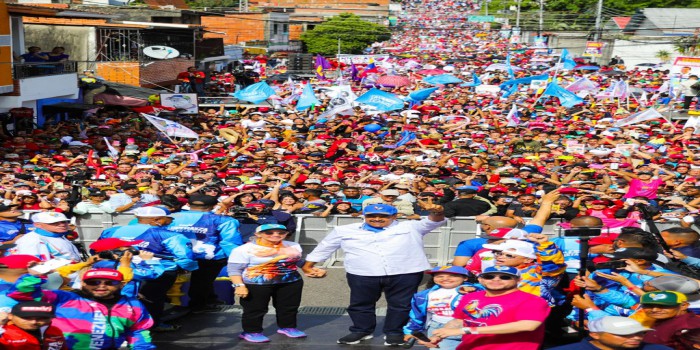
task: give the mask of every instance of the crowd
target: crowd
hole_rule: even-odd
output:
[[[357,344],[374,336],[376,303],[384,293],[388,308],[382,331],[387,347],[413,343],[444,349],[532,349],[568,343],[568,330],[590,332],[579,342],[558,349],[700,349],[700,236],[694,227],[700,219],[700,146],[694,126],[657,118],[622,124],[629,115],[652,108],[677,108],[673,101],[693,102],[693,78],[651,69],[618,72],[603,66],[595,70],[563,69],[549,52],[533,49],[464,19],[476,6],[469,1],[403,1],[404,11],[391,41],[372,45],[373,52],[391,53],[391,58],[366,67],[361,79],[313,80],[320,102],[304,112],[297,111],[294,95],[304,88],[293,82],[277,82],[271,106],[214,108],[189,116],[166,110],[158,115],[196,132],[197,138],[167,136],[137,112],[103,108],[25,133],[4,136],[0,156],[0,316],[2,349],[116,349],[126,343],[133,349],[154,349],[150,333],[177,330],[179,326],[162,321],[168,292],[180,275],[190,275],[188,311],[199,314],[219,310],[213,284],[219,275],[228,276],[243,308],[240,339],[254,343],[270,342],[261,325],[271,300],[276,310],[278,333],[291,338],[307,337],[296,323],[305,278],[323,278],[327,271],[316,266],[341,248],[351,294],[348,309],[352,323],[349,334],[336,340],[340,344]],[[339,98],[332,93],[333,84],[347,84],[358,97],[373,87],[402,96],[429,85],[421,81],[438,70],[472,82],[439,84],[429,99],[407,101],[403,109],[376,113],[359,107],[328,114]],[[477,218],[482,235],[459,243],[450,266],[431,267],[423,251],[423,237],[457,215]],[[308,255],[291,238],[297,226],[294,214],[362,216],[363,222],[335,227]],[[573,105],[511,80],[545,75],[563,87],[582,78],[599,85]],[[82,247],[72,218],[101,213],[135,216],[130,224],[106,229],[95,243]],[[622,81],[643,91],[629,102],[596,94]],[[205,79],[194,66],[177,78],[193,92],[199,92]],[[375,85],[379,74],[408,77],[409,85],[389,87]],[[559,237],[543,230],[549,220],[557,220],[565,233]],[[681,93],[664,88],[673,77],[681,80]],[[498,94],[477,88],[505,84]],[[427,287],[419,292],[426,273],[431,277]],[[656,233],[654,222],[667,224]],[[490,65],[508,62],[495,70]]]

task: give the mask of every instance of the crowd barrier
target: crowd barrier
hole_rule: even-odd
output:
[[[451,262],[455,249],[459,243],[464,240],[481,236],[481,229],[474,217],[456,217],[447,220],[446,224],[433,231],[424,237],[424,251],[429,261],[436,265],[444,265]],[[311,215],[294,215],[297,219],[297,228],[292,238],[296,242],[300,244],[305,254],[310,253],[313,249],[334,227],[349,224],[362,222],[362,218],[345,215],[339,215],[329,216],[325,218]],[[74,223],[80,238],[86,246],[97,240],[102,231],[110,227],[127,225],[136,218],[130,214],[85,214],[76,218]],[[544,226],[543,233],[553,237],[561,236],[562,228],[558,225],[561,220],[550,220]],[[324,267],[343,267],[344,253],[340,250],[324,263]],[[660,222],[656,224],[660,230],[679,225],[672,222]],[[645,222],[639,222],[642,228],[647,229]],[[26,212],[28,218],[32,213]]]

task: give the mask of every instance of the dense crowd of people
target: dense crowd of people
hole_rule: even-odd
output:
[[[219,310],[213,283],[219,275],[228,276],[243,309],[240,339],[255,343],[269,342],[262,325],[271,300],[276,310],[278,333],[291,338],[307,337],[296,325],[305,278],[323,278],[327,271],[316,266],[342,248],[350,293],[348,311],[353,325],[338,344],[358,344],[375,336],[377,302],[384,293],[388,307],[382,330],[387,347],[414,343],[444,349],[535,349],[560,344],[559,349],[700,349],[700,236],[694,227],[700,219],[700,152],[695,126],[658,118],[623,123],[628,116],[650,109],[689,108],[693,102],[693,77],[657,70],[569,69],[549,50],[512,42],[502,33],[465,20],[476,6],[468,1],[404,0],[404,10],[391,40],[371,46],[372,53],[390,54],[356,74],[349,71],[336,81],[322,79],[310,81],[320,102],[303,112],[295,109],[302,85],[289,81],[270,83],[276,92],[269,106],[222,106],[192,116],[164,110],[158,115],[196,132],[197,138],[168,136],[137,112],[103,108],[37,129],[3,136],[0,217],[0,343],[3,349],[116,349],[126,344],[134,349],[155,349],[149,333],[177,330],[179,326],[162,321],[168,292],[180,274],[189,275],[189,312],[204,313]],[[427,99],[406,101],[404,108],[386,112],[368,110],[361,106],[329,113],[338,102],[331,87],[345,84],[358,97],[374,87],[401,96],[432,85],[422,79],[447,72],[468,83],[440,83]],[[482,235],[459,243],[450,266],[431,267],[423,251],[423,237],[455,217],[476,218]],[[296,214],[361,216],[363,222],[335,227],[308,255],[290,238],[296,231]],[[582,79],[595,85],[574,106],[514,80],[543,75],[563,87]],[[83,214],[134,215],[131,224],[107,228],[96,241],[84,248],[74,225]],[[205,77],[193,66],[177,78],[193,92],[200,92]],[[642,92],[627,99],[599,93],[622,82]],[[409,83],[396,86],[376,85],[381,75],[405,77]],[[543,228],[556,219],[564,233],[560,236]],[[567,330],[590,333],[573,345]],[[673,93],[669,80],[678,79],[685,88]],[[497,92],[478,88],[506,84]],[[428,287],[418,291],[428,273]],[[653,222],[666,224],[660,231]]]

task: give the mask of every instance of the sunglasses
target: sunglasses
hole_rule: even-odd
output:
[[[487,280],[492,280],[496,278],[501,279],[499,280],[508,281],[516,279],[514,278],[516,277],[511,275],[495,274],[489,274],[487,275],[483,275],[478,278],[481,278]]]
[[[497,251],[493,253],[495,254],[493,255],[498,256],[503,256],[507,258],[514,259],[512,258],[520,257],[517,255],[509,254]]]
[[[282,235],[286,235],[289,233],[285,231],[262,231],[264,232],[259,232],[265,235],[271,235],[275,234]]]
[[[120,282],[122,281],[110,280],[88,280],[83,282],[86,283],[84,284],[91,286],[97,286],[101,285],[112,286],[116,286],[122,283]]]

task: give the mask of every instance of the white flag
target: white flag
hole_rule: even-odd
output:
[[[327,118],[332,117],[336,114],[349,115],[353,115],[353,103],[357,97],[351,89],[350,85],[344,85],[340,86],[334,86],[327,89],[326,95],[331,97],[330,103],[326,110],[319,118]]]
[[[108,149],[108,152],[112,158],[118,158],[119,156],[119,152],[115,147],[110,144],[109,140],[105,137],[103,137]]]
[[[654,108],[649,108],[649,109],[630,115],[626,117],[615,122],[614,125],[615,127],[619,127],[639,123],[645,121],[661,118],[665,118]]]
[[[174,137],[193,138],[198,139],[199,135],[195,132],[188,128],[178,123],[165,119],[151,115],[143,113],[140,114],[154,125],[157,129],[164,133],[169,137]]]
[[[507,127],[513,126],[517,126],[519,125],[521,121],[518,115],[518,111],[516,106],[517,105],[513,104],[511,109],[508,114],[507,113],[506,119],[508,122]]]

